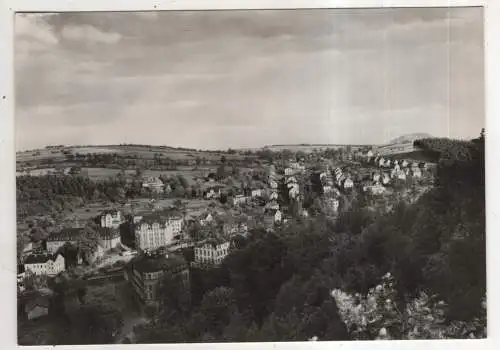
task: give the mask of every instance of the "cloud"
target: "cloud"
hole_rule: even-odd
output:
[[[39,35],[39,55],[28,57],[16,72],[17,104],[17,124],[20,143],[32,146],[47,143],[40,134],[51,138],[49,143],[57,143],[58,135],[44,130],[61,129],[72,137],[61,136],[61,143],[144,142],[173,144],[197,147],[257,146],[273,143],[308,142],[383,142],[400,134],[416,131],[440,135],[462,136],[475,131],[479,124],[484,123],[482,30],[481,11],[461,12],[445,9],[351,10],[174,12],[91,14],[63,14],[24,23],[18,35],[29,49],[36,39],[27,39]],[[29,25],[46,31],[33,35]],[[55,37],[51,44],[44,44],[44,36]]]
[[[30,14],[18,14],[15,18],[15,24],[16,40],[34,42],[46,45],[55,45],[59,43],[59,40],[52,30],[51,26],[47,24],[46,20],[47,16],[43,16]]]
[[[115,32],[105,32],[98,29],[90,25],[82,25],[78,26],[74,25],[67,25],[61,30],[61,35],[64,39],[89,43],[115,44],[121,40],[121,35]]]

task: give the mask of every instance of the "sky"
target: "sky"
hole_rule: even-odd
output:
[[[17,14],[15,24],[16,150],[32,149],[48,145],[109,144],[129,143],[180,146],[201,149],[216,149],[258,147],[275,144],[379,144],[408,133],[427,133],[437,137],[467,138],[476,137],[485,125],[484,86],[483,12],[481,8],[449,8],[283,10],[107,13]]]

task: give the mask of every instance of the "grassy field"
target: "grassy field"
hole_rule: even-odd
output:
[[[215,171],[215,169],[209,168],[180,167],[176,170],[155,170],[143,169],[143,176],[153,176],[151,177],[168,176],[166,177],[173,176],[182,175],[191,184],[196,184],[196,178],[200,178],[205,176],[209,172]],[[92,180],[104,180],[113,177],[117,176],[121,171],[120,169],[104,168],[82,168],[82,171]],[[135,170],[127,169],[129,170],[125,170],[125,175],[128,177],[132,177],[136,174]]]
[[[196,217],[202,214],[207,209],[212,201],[200,199],[182,199],[182,203],[186,203],[186,210],[189,217]],[[146,199],[138,199],[133,201],[134,205],[134,212],[146,211],[150,211],[151,210],[149,206],[150,200],[145,198]],[[170,199],[164,199],[158,200],[154,203],[157,208],[170,208],[178,198],[172,198]],[[222,207],[219,202],[214,202],[217,208],[222,212]]]
[[[87,154],[92,153],[103,154],[116,153],[123,156],[131,156],[146,159],[153,159],[157,153],[162,157],[177,160],[193,160],[197,158],[204,158],[208,160],[219,160],[223,154],[229,160],[233,159],[237,160],[242,158],[242,155],[237,153],[231,154],[216,152],[178,149],[174,148],[166,148],[155,146],[144,147],[136,146],[111,145],[109,146],[94,146],[66,147],[58,149],[39,149],[21,152],[17,152],[16,157],[18,163],[46,161],[50,159],[55,162],[65,161],[66,157],[63,152],[75,154]]]

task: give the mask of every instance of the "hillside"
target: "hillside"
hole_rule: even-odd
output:
[[[400,136],[387,143],[390,144],[401,144],[405,143],[414,142],[415,140],[427,138],[432,138],[431,134],[425,133],[411,133],[413,134],[408,134]]]
[[[117,157],[123,159],[134,159],[153,160],[158,158],[164,160],[169,159],[175,161],[194,162],[198,159],[205,159],[209,161],[219,160],[223,154],[229,160],[238,160],[242,159],[242,155],[236,152],[218,151],[199,150],[183,148],[176,148],[165,146],[135,145],[98,145],[94,146],[68,146],[48,147],[41,149],[19,152],[16,153],[16,160],[18,165],[33,167],[38,167],[71,162],[72,163],[78,159],[92,156],[103,157]]]

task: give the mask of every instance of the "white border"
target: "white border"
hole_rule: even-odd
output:
[[[500,308],[496,296],[500,296],[500,285],[496,280],[500,259],[495,248],[500,247],[500,237],[493,232],[499,227],[500,209],[500,186],[496,180],[500,177],[497,166],[499,158],[497,153],[500,148],[500,106],[494,96],[494,91],[500,91],[499,80],[499,45],[500,32],[493,27],[500,22],[500,1],[440,0],[401,0],[397,1],[355,0],[348,1],[328,0],[187,0],[178,1],[112,0],[0,0],[0,248],[0,291],[1,309],[0,348],[9,349],[17,346],[15,271],[15,236],[16,232],[15,213],[15,158],[14,125],[13,16],[15,12],[117,11],[192,10],[316,8],[419,7],[476,6],[485,6],[486,111],[487,139],[486,149],[487,163],[486,169],[487,189],[487,244],[488,302],[488,339],[479,341],[400,341],[378,342],[327,342],[214,344],[130,345],[126,348],[191,348],[216,349],[223,348],[260,349],[264,348],[327,349],[334,347],[349,349],[413,349],[424,347],[429,350],[446,348],[459,350],[468,348],[493,349],[495,338],[500,335],[498,312]],[[122,346],[111,345],[92,347],[98,349],[118,348]],[[60,349],[89,348],[89,346],[73,347],[61,346]],[[35,348],[51,349],[52,346]]]

